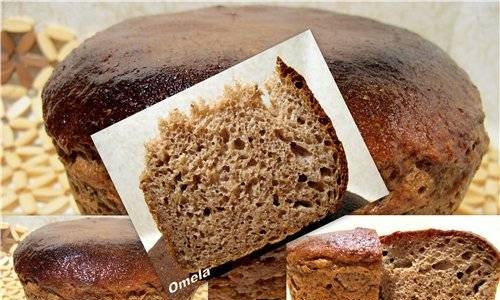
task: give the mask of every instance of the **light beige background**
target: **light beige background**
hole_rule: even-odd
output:
[[[453,3],[436,3],[424,2],[402,3],[388,2],[384,3],[366,2],[307,3],[294,1],[286,3],[270,1],[265,4],[315,7],[368,17],[411,30],[434,42],[453,57],[460,66],[468,72],[472,80],[480,90],[487,118],[486,122],[492,143],[498,149],[499,141],[499,2]],[[67,25],[76,30],[79,36],[87,36],[129,17],[166,12],[174,12],[217,4],[216,2],[206,3],[146,3],[142,2],[122,3],[111,2],[103,3],[91,2],[69,3],[56,2],[44,3],[29,3],[11,2],[2,4],[2,16],[26,15],[35,19],[37,26],[43,27],[51,23]]]

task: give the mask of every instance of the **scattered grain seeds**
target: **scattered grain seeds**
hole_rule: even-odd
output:
[[[44,166],[36,167],[37,166],[25,169],[26,173],[27,171],[28,176],[37,176],[53,172],[53,169],[50,167]]]
[[[19,118],[11,119],[9,123],[9,124],[11,128],[19,130],[26,129],[36,128],[36,124],[26,118],[18,117]]]
[[[22,193],[19,197],[19,203],[24,214],[35,214],[37,211],[37,205],[35,199],[32,194],[26,193]]]
[[[35,198],[38,199],[45,200],[49,200],[58,196],[60,196],[64,194],[64,192],[62,189],[50,188],[37,188],[39,189],[32,190],[32,192]]]
[[[42,32],[41,32],[37,34],[37,39],[38,45],[41,51],[47,59],[47,60],[51,61],[55,61],[57,58],[57,52],[56,48],[54,44],[46,34]]]
[[[13,99],[17,99],[22,97],[26,95],[28,90],[24,87],[20,85],[14,84],[3,84],[1,87],[1,94],[2,98]]]
[[[26,112],[27,112],[30,107],[31,103],[31,99],[30,98],[26,96],[22,96],[19,100],[15,101],[6,111],[6,115],[9,120],[12,120],[17,118]]]
[[[21,133],[15,141],[15,146],[25,146],[32,143],[36,138],[38,134],[38,131],[35,129],[32,129],[28,130],[23,133]]]
[[[52,182],[57,178],[55,173],[54,172],[50,172],[43,175],[36,177],[32,178],[29,183],[29,187],[32,189],[34,189],[42,187]]]
[[[18,42],[16,48],[16,52],[20,54],[24,54],[28,52],[34,45],[36,41],[36,36],[34,32],[30,31],[30,32],[25,33]]]
[[[66,197],[59,197],[54,200],[50,201],[50,202],[39,209],[38,212],[40,214],[52,214],[58,212],[64,208],[68,203],[68,201]]]
[[[28,178],[26,172],[22,171],[15,171],[13,174],[12,179],[13,187],[14,191],[18,191],[26,187],[28,182]]]
[[[21,156],[33,156],[43,154],[45,151],[46,150],[41,147],[37,146],[25,146],[21,147],[17,147],[15,150],[16,153]]]
[[[57,156],[50,156],[49,159],[50,164],[54,169],[56,171],[63,171],[64,169],[64,167],[60,160],[59,160]]]
[[[10,179],[13,173],[13,171],[10,167],[6,166],[2,166],[2,182],[8,180],[6,179]]]
[[[23,169],[27,170],[31,168],[33,168],[49,161],[49,156],[46,154],[42,154],[44,155],[40,155],[30,158],[23,163]]]
[[[45,34],[54,40],[66,42],[73,40],[75,37],[74,32],[73,34],[72,30],[67,27],[58,25],[50,25],[45,28]]]
[[[42,102],[40,95],[39,95],[32,99],[32,101],[31,108],[36,121],[38,122],[42,122],[43,121]]]
[[[4,125],[2,127],[2,144],[4,148],[7,148],[13,146],[14,142],[14,133],[11,128],[10,126]]]
[[[16,33],[22,33],[31,31],[33,28],[34,22],[31,18],[23,17],[10,17],[3,20],[2,29],[7,32]]]
[[[5,152],[4,155],[5,161],[7,165],[14,169],[16,169],[20,167],[21,163],[21,159],[17,153],[9,152]]]
[[[10,192],[8,193],[2,194],[1,198],[1,202],[0,207],[2,210],[10,206],[15,203],[18,199],[18,196],[14,193]]]
[[[67,43],[61,48],[58,54],[57,60],[60,61],[64,60],[71,51],[75,49],[80,43],[79,41],[75,40]]]
[[[33,82],[33,87],[40,91],[42,90],[45,84],[48,80],[53,71],[54,68],[52,66],[48,66],[39,71]]]

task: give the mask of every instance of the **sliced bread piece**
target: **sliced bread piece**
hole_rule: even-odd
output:
[[[336,135],[331,122],[322,109],[305,82],[304,78],[278,58],[275,75],[266,85],[270,98],[270,106],[264,105],[261,92],[256,85],[237,84],[226,88],[221,98],[213,105],[197,104],[193,106],[191,117],[176,111],[159,123],[159,136],[146,144],[146,167],[142,175],[140,185],[150,210],[160,230],[165,237],[172,255],[189,270],[216,266],[246,255],[269,244],[277,242],[322,218],[338,207],[347,185],[347,165],[343,148]]]
[[[428,230],[412,232],[397,232],[382,238],[384,271],[381,292],[382,300],[421,300],[425,299],[442,300],[458,299],[463,300],[494,300],[500,274],[499,255],[497,249],[482,238],[471,233],[455,231],[432,230]]]
[[[328,300],[332,299],[347,300],[379,300],[379,290],[382,273],[382,251],[378,235],[374,230],[358,228],[354,230],[328,233],[305,238],[292,244],[287,247],[287,282],[294,300]]]

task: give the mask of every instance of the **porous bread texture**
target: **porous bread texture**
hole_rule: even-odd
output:
[[[428,230],[416,232],[398,232],[382,238],[384,271],[381,289],[381,299],[386,300],[421,300],[425,299],[442,300],[456,299],[465,300],[494,300],[500,274],[499,255],[497,250],[482,238],[471,233],[451,231]]]
[[[287,267],[287,280],[293,300],[327,300],[331,299],[342,300],[379,300],[379,294],[382,272],[381,246],[377,235],[374,230],[358,228],[354,230],[329,233],[310,237],[288,246]]]
[[[172,256],[187,269],[193,271],[202,268],[216,266],[241,257],[265,246],[279,241],[336,210],[345,191],[347,183],[347,165],[344,152],[330,121],[309,89],[303,77],[278,58],[275,73],[266,86],[270,99],[269,108],[264,105],[261,92],[256,85],[237,84],[226,88],[221,98],[213,105],[197,104],[193,106],[191,117],[175,111],[159,122],[159,136],[146,144],[146,167],[141,177],[140,185],[150,210],[160,230],[166,238]]]

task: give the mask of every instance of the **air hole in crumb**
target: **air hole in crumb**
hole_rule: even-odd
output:
[[[259,131],[260,136],[261,135],[265,135],[266,134],[266,130],[263,129]]]
[[[187,187],[187,184],[181,184],[180,186],[180,190],[183,191],[185,191]]]
[[[473,254],[473,252],[469,251],[465,251],[467,252],[464,252],[461,256],[463,259],[468,260],[472,258]]]
[[[293,207],[295,208],[302,207],[309,208],[313,205],[312,204],[310,201],[302,200],[297,200],[296,202],[295,200]]]
[[[273,197],[273,205],[278,206],[280,205],[279,198],[280,197],[276,194],[274,194]]]
[[[383,256],[387,256],[388,255],[388,251],[384,250],[383,249],[382,254]]]
[[[203,214],[204,216],[208,216],[212,213],[211,212],[210,208],[206,207],[205,209],[204,207]]]
[[[301,173],[298,177],[298,182],[306,182],[308,178],[306,175],[302,174]]]
[[[332,287],[332,284],[328,284],[324,287],[328,290],[332,289],[333,285]]]
[[[239,138],[238,138],[233,141],[233,147],[238,150],[243,150],[245,147],[245,143]]]
[[[444,260],[437,262],[432,265],[432,268],[436,270],[446,270],[454,266],[453,265],[453,264],[447,260]]]
[[[309,187],[310,187],[320,192],[323,192],[324,190],[324,186],[322,182],[320,182],[308,181],[307,183]]]
[[[222,167],[222,171],[229,172],[230,171],[230,167],[226,165]]]
[[[291,142],[290,145],[292,151],[295,155],[300,156],[311,156],[311,153],[305,148],[301,146],[294,142]]]
[[[421,194],[425,192],[426,191],[426,187],[425,186],[421,186],[417,191],[420,195]]]
[[[394,263],[394,267],[397,268],[408,268],[412,267],[412,262],[408,259],[400,259]]]
[[[266,230],[262,229],[259,231],[259,234],[263,235],[267,233]]]
[[[304,86],[302,81],[295,81],[294,84],[296,88],[300,89],[304,88],[302,87]]]
[[[487,280],[483,279],[481,280],[475,284],[473,288],[474,292],[475,293],[477,294],[478,293],[480,288],[486,281]]]
[[[257,165],[257,161],[256,160],[252,158],[252,159],[249,160],[247,164],[248,167]]]
[[[278,139],[283,140],[281,141],[286,142],[288,143],[290,139],[286,137],[282,129],[276,129],[275,128],[274,133]]]
[[[325,167],[321,167],[320,170],[321,177],[322,176],[332,176],[333,172],[330,168]]]
[[[300,118],[302,117],[297,117],[297,122],[300,124],[304,124],[305,123],[304,119]]]
[[[462,279],[464,274],[464,273],[460,271],[456,273],[456,275],[458,279]]]

